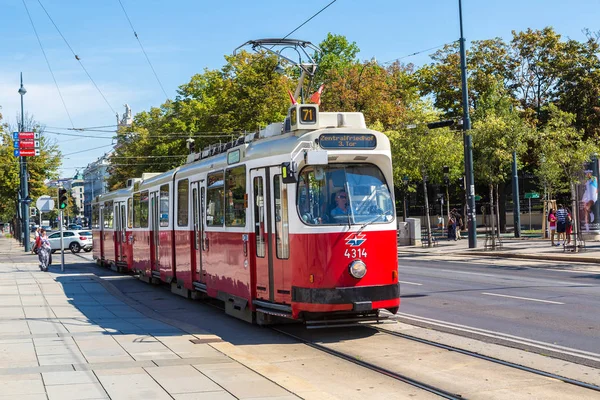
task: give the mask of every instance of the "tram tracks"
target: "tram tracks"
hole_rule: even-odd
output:
[[[318,335],[311,335],[305,330],[301,330],[296,327],[271,327],[275,331],[292,338],[312,348],[405,383],[412,386],[446,399],[487,398],[476,393],[480,390],[466,384],[463,390],[458,383],[465,376],[457,371],[455,379],[445,383],[432,374],[427,376],[427,382],[423,378],[423,371],[416,373],[409,368],[397,368],[384,358],[385,348],[381,347],[381,354],[376,356],[368,352],[357,350],[362,348],[380,346],[383,341],[377,340],[362,342],[365,338],[365,332],[371,331],[384,336],[397,338],[426,346],[420,349],[418,354],[427,354],[431,352],[425,347],[440,349],[468,358],[456,363],[467,365],[472,364],[468,359],[476,359],[502,368],[506,367],[524,374],[521,380],[529,380],[532,375],[543,378],[544,382],[561,382],[567,384],[563,389],[566,393],[565,398],[581,398],[581,391],[586,391],[591,399],[591,391],[598,392],[594,395],[600,397],[600,386],[511,362],[503,360],[460,348],[371,325],[365,325],[356,328],[364,331],[356,336],[359,340],[352,340],[352,336],[340,332],[336,341],[336,334],[326,334],[322,338]],[[498,385],[505,385],[512,390],[519,391],[518,386],[513,387],[510,383],[499,381]],[[417,370],[419,364],[424,364],[429,361],[419,358],[413,361]],[[394,345],[400,348],[405,348],[405,342],[399,342]],[[351,343],[356,342],[354,346],[343,346],[343,342]],[[441,374],[446,375],[452,372],[450,368]],[[433,370],[426,366],[424,370]],[[535,398],[535,393],[529,393]],[[508,376],[515,375],[509,372]],[[475,373],[481,373],[481,369]],[[338,349],[344,347],[348,349]]]
[[[405,375],[392,371],[388,369],[363,360],[361,360],[351,355],[329,348],[326,346],[308,340],[283,329],[271,327],[271,329],[301,342],[310,347],[323,352],[373,371],[387,376],[391,378],[408,384],[446,399],[455,400],[464,399],[461,395],[449,392],[425,383]]]

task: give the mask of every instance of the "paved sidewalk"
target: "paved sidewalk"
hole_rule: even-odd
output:
[[[586,242],[585,248],[580,248],[578,252],[565,251],[562,246],[551,246],[550,240],[525,238],[521,239],[501,239],[501,246],[493,250],[489,249],[485,249],[485,237],[477,237],[477,248],[472,249],[468,248],[468,240],[466,237],[456,241],[449,241],[445,239],[439,239],[436,246],[431,247],[423,246],[398,246],[399,253],[408,253],[440,255],[461,255],[527,259],[568,262],[577,262],[593,264],[598,264],[597,269],[600,272],[600,242]]]
[[[0,237],[0,399],[48,400],[91,399],[271,399],[286,400],[299,398],[281,386],[225,354],[221,349],[229,345],[216,336],[198,329],[185,331],[139,311],[129,304],[96,276],[81,269],[70,268],[63,275],[55,264],[49,273],[42,273],[37,266],[37,257],[24,253],[15,240]]]

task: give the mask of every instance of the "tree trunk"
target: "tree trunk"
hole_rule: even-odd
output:
[[[499,201],[499,197],[498,184],[495,185],[496,197],[496,205],[495,203],[496,208],[497,228],[497,237],[500,238],[500,226],[501,228],[500,219]]]
[[[494,197],[493,184],[489,184],[489,188],[490,208],[490,212],[491,234],[491,248],[494,249],[496,248],[495,233],[495,225],[494,204]]]
[[[572,229],[574,252],[578,252],[577,240],[578,236],[579,226],[579,211],[577,205],[575,184],[571,182],[572,210],[571,208],[572,225]]]
[[[426,181],[424,176],[423,179],[424,196],[425,200],[425,206],[426,224],[428,240],[428,247],[432,247],[432,236],[430,220],[429,207],[428,199],[427,186]]]

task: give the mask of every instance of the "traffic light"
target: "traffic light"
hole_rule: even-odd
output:
[[[63,188],[59,188],[58,193],[59,205],[59,209],[62,210],[66,208],[67,208],[68,203],[68,199],[67,190]]]

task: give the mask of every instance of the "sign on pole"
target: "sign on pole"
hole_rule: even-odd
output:
[[[40,156],[40,134],[37,132],[13,132],[14,157]]]
[[[536,192],[531,192],[529,193],[525,193],[525,199],[538,199],[540,198],[540,194]]]
[[[49,212],[53,210],[54,208],[54,200],[50,197],[52,196],[41,196],[37,199],[36,203],[36,207],[41,211],[39,212]]]

